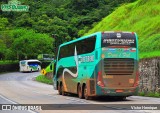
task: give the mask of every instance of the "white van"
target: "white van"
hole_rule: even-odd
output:
[[[20,68],[20,72],[30,72],[37,71],[41,70],[41,62],[38,60],[21,60],[19,63]]]

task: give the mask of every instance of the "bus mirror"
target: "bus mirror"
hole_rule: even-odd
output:
[[[52,63],[50,66],[50,70],[52,70]]]

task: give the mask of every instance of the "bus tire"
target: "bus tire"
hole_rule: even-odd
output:
[[[83,94],[81,85],[79,83],[78,87],[77,91],[78,89],[78,96],[81,100],[83,98]]]
[[[63,84],[59,84],[58,87],[58,91],[59,95],[62,95],[62,89],[61,85]]]
[[[91,98],[92,97],[88,96],[87,90],[87,86],[85,84],[84,91],[84,96],[86,100],[90,100]]]
[[[63,84],[61,84],[62,94],[64,96],[66,96],[66,92],[64,90]]]
[[[127,100],[126,99],[126,97],[118,97],[118,100],[123,101]]]

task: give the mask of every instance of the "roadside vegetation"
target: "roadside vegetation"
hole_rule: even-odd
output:
[[[56,40],[58,40],[62,43],[79,37],[89,30],[98,22],[107,15],[113,12],[116,8],[122,4],[130,2],[134,2],[136,0],[78,0],[18,0],[24,5],[29,5],[29,12],[4,12],[0,9],[0,60],[8,60],[31,59],[37,58],[38,54],[53,54],[53,48],[54,38],[57,37]],[[8,0],[0,0],[0,4],[8,4]]]
[[[160,93],[157,92],[153,93],[155,92],[150,92],[144,93],[146,92],[140,92],[139,95],[140,96],[153,97],[160,98]]]
[[[17,60],[13,61],[9,60],[0,60],[0,65],[5,64],[11,64],[18,63],[18,61]]]
[[[48,84],[53,84],[53,83],[52,79],[48,79],[47,77],[43,75],[40,75],[35,78],[36,81]]]
[[[139,55],[140,59],[145,58],[155,57],[160,56],[160,13],[160,9],[159,4],[160,6],[160,0],[137,0],[136,2],[123,5],[120,7],[119,7],[113,12],[108,16],[107,16],[100,22],[96,25],[86,34],[85,35],[100,31],[111,31],[109,30],[116,31],[128,31],[135,32],[138,34],[139,40]]]

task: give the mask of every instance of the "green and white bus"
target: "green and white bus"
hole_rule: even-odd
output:
[[[40,71],[41,69],[41,62],[40,61],[35,59],[30,59],[32,60],[21,60],[19,63],[20,68],[20,72],[27,72]]]
[[[118,32],[106,31],[104,32],[99,32],[86,36],[77,39],[60,45],[58,51],[56,62],[55,70],[55,74],[53,79],[54,83],[54,89],[57,89],[60,95],[64,95],[68,93],[78,94],[79,98],[91,99],[89,97],[100,96],[112,96],[117,97],[123,99],[129,96],[138,94],[139,73],[138,75],[138,41],[137,34],[133,32]]]

